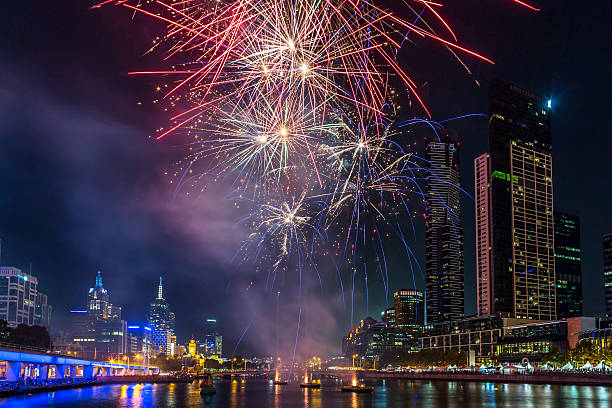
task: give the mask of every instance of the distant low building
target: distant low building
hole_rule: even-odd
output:
[[[152,331],[150,327],[145,325],[131,324],[127,324],[127,337],[126,354],[131,357],[136,357],[141,358],[146,361],[151,356],[152,336]]]
[[[365,318],[343,338],[342,346],[343,352],[347,359],[352,362],[355,355],[361,360],[374,361],[379,359],[386,351],[394,350],[417,351],[419,347],[417,341],[425,320],[424,292],[411,289],[400,289],[394,293],[394,307],[387,309],[381,313],[383,321],[379,322],[370,317]]]

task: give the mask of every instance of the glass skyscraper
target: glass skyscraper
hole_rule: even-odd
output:
[[[583,309],[580,234],[580,225],[578,216],[557,211],[554,211],[554,218],[555,232],[554,236],[555,252],[555,264],[557,307],[557,318],[563,318],[581,316]]]
[[[168,302],[164,299],[162,276],[159,279],[159,284],[157,290],[157,296],[155,300],[150,303],[148,320],[149,324],[153,330],[167,330],[171,335],[175,335],[175,315],[170,309]]]
[[[426,148],[426,157],[429,164],[429,172],[427,178],[428,185],[426,195],[426,298],[427,322],[432,323],[460,319],[464,314],[464,275],[463,252],[463,234],[460,201],[459,174],[459,144],[454,137],[447,134],[438,139],[428,141]]]
[[[605,296],[605,300],[606,312],[608,316],[612,316],[612,233],[603,236],[603,266],[604,274]]]
[[[478,314],[482,316],[497,313],[510,317],[545,320],[556,319],[552,166],[550,119],[550,109],[545,99],[533,93],[503,81],[497,79],[492,82],[489,93],[489,154],[478,157],[475,162],[476,174],[476,205],[477,271],[479,290]]]

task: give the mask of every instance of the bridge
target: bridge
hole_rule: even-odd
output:
[[[159,367],[135,364],[112,363],[79,359],[47,352],[26,351],[0,348],[0,361],[4,362],[6,380],[10,382],[27,379],[35,379],[44,380],[51,379],[86,378],[109,377],[118,376],[159,374]]]

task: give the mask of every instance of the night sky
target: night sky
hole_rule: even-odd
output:
[[[221,332],[225,335],[225,354],[230,353],[242,330],[253,321],[243,345],[248,352],[266,352],[273,335],[274,300],[257,290],[261,285],[252,271],[236,272],[230,261],[243,235],[223,191],[210,191],[201,200],[172,199],[173,190],[164,174],[183,151],[170,140],[158,143],[148,136],[167,119],[157,105],[153,105],[153,83],[126,75],[128,71],[151,67],[156,57],[143,55],[159,27],[114,7],[90,10],[86,1],[48,2],[33,0],[3,4],[4,21],[0,28],[0,237],[2,241],[2,265],[16,266],[39,277],[39,289],[47,293],[54,308],[53,323],[65,328],[69,310],[84,307],[87,289],[93,285],[96,271],[100,268],[112,302],[123,307],[124,317],[131,322],[143,321],[160,275],[164,276],[168,300],[177,316],[177,330],[180,342],[197,333],[201,321],[211,317],[219,319]],[[429,83],[428,104],[435,120],[471,113],[487,113],[487,84],[495,75],[552,99],[552,117],[555,208],[581,216],[585,315],[603,314],[602,234],[612,231],[612,177],[610,169],[612,141],[609,134],[610,102],[609,19],[612,3],[603,1],[539,0],[542,12],[534,13],[507,0],[463,0],[444,6],[443,13],[458,34],[461,43],[495,60],[492,66],[464,56],[474,75],[470,75],[443,49],[430,40],[420,40],[399,59],[418,84]],[[340,336],[349,326],[349,312],[343,309],[336,281],[331,277],[323,295],[306,283],[301,345],[307,349],[321,343],[340,348]],[[461,141],[462,187],[473,193],[473,158],[487,150],[486,118],[454,122]],[[475,313],[474,218],[473,202],[466,196],[463,203],[465,242],[466,315]],[[295,335],[296,304],[290,295],[283,296],[282,326],[287,328],[287,339]],[[370,293],[370,313],[376,318],[386,303],[382,292],[375,284]],[[410,284],[406,269],[391,271],[391,291]],[[413,243],[416,250],[424,259],[424,235]],[[354,317],[364,317],[364,307],[359,305]]]

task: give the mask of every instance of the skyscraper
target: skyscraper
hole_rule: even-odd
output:
[[[159,279],[159,284],[157,290],[157,298],[150,303],[149,312],[149,319],[148,317],[149,324],[153,330],[167,330],[171,335],[175,335],[175,315],[170,309],[170,307],[164,297],[162,276]]]
[[[479,290],[485,296],[478,301],[479,315],[498,313],[511,317],[548,320],[556,318],[552,168],[550,121],[550,109],[544,98],[511,84],[496,79],[492,82],[489,93],[489,156],[481,156],[475,160],[476,178],[476,197],[477,271]]]
[[[580,231],[580,225],[578,216],[557,211],[554,211],[554,230],[556,290],[557,306],[557,318],[563,318],[581,316],[583,308],[582,287],[581,258]]]
[[[35,322],[35,312],[38,284],[37,278],[33,276],[23,272],[19,269],[14,267],[0,267],[0,319],[6,320],[9,327],[15,327],[19,324],[33,325]]]
[[[426,148],[426,156],[429,164],[428,187],[426,198],[426,302],[428,323],[460,319],[464,314],[464,277],[463,254],[463,234],[461,218],[459,178],[459,155],[458,148],[459,144],[455,139],[447,134],[440,139],[429,141]]]
[[[77,344],[80,351],[80,357],[88,359],[106,360],[119,358],[126,353],[127,333],[127,323],[121,319],[121,308],[113,305],[110,301],[109,293],[103,286],[101,272],[98,270],[94,287],[90,288],[87,297],[87,305],[85,310],[71,310],[73,343]]]
[[[475,219],[477,232],[476,241],[477,287],[477,317],[488,316],[492,314],[493,306],[493,277],[491,265],[491,249],[490,216],[491,212],[490,205],[490,192],[489,177],[491,173],[490,168],[490,155],[486,153],[475,159],[474,165],[475,183]]]
[[[152,331],[152,341],[157,351],[163,354],[170,355],[173,353],[173,340],[175,333],[175,317],[164,297],[163,284],[162,277],[160,277],[157,292],[157,298],[150,303],[148,321]]]
[[[605,300],[606,312],[608,316],[612,316],[612,233],[603,236],[603,267],[604,273],[605,295]]]

